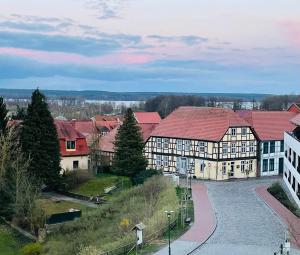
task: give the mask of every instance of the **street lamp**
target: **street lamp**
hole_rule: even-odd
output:
[[[171,214],[175,212],[173,211],[165,211],[166,214],[168,218],[168,236],[169,250],[169,255],[171,255],[171,249],[170,238],[171,240],[170,235],[170,222]]]

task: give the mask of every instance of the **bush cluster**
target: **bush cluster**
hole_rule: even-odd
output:
[[[62,177],[61,184],[59,188],[60,190],[67,191],[75,188],[81,184],[82,184],[93,178],[93,174],[90,171],[86,170],[76,170],[78,171],[65,172]]]

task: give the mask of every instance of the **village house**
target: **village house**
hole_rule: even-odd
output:
[[[61,167],[63,171],[72,171],[80,169],[85,170],[89,168],[89,151],[85,136],[77,130],[76,130],[71,121],[55,120],[55,123],[59,140],[60,145],[61,163]]]
[[[149,164],[148,168],[161,169],[165,173],[177,173],[184,174],[189,173],[197,178],[218,180],[222,180],[230,178],[244,178],[257,176],[257,150],[258,140],[250,124],[236,113],[230,109],[203,107],[179,107],[163,120],[160,123],[154,130],[147,141],[145,151]]]
[[[290,132],[285,132],[284,135],[285,150],[284,169],[284,173],[283,177],[284,181],[296,203],[300,208],[300,114],[296,115],[291,121],[296,126],[294,130]]]
[[[249,123],[253,129],[259,140],[259,145],[258,158],[259,164],[258,169],[257,176],[269,176],[283,174],[284,164],[284,131],[291,131],[296,127],[289,121],[297,114],[293,112],[283,111],[248,111],[242,110],[237,112],[237,113]]]

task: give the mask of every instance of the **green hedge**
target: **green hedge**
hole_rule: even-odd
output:
[[[290,201],[290,200],[284,190],[281,186],[279,182],[275,182],[277,183],[273,183],[268,189],[269,193],[270,193],[278,200],[288,209],[295,215],[298,217],[300,217],[300,211],[294,203]]]

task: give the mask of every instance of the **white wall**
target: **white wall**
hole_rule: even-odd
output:
[[[84,170],[88,169],[88,163],[89,157],[87,156],[71,156],[69,157],[62,157],[61,160],[61,168],[66,171],[73,171],[73,163],[74,161],[78,161],[79,165],[78,169],[82,169]]]

